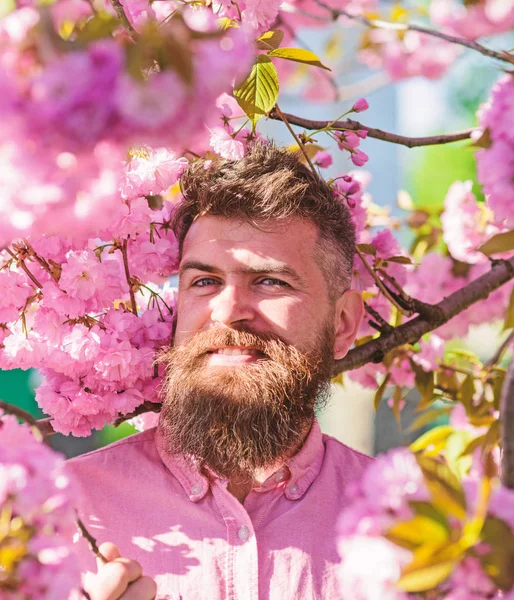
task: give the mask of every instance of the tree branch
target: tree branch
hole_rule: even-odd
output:
[[[41,438],[42,442],[46,436],[46,427],[41,425],[40,421],[34,418],[30,413],[19,407],[1,400],[0,401],[0,410],[6,413],[14,416],[26,423],[31,427],[37,430]]]
[[[365,125],[350,119],[339,121],[323,121],[308,119],[286,113],[282,113],[289,123],[303,128],[309,130],[318,130],[327,128],[332,123],[331,130],[347,130],[351,131],[362,130],[367,131],[368,137],[396,144],[405,146],[410,148],[451,143],[468,139],[471,137],[472,129],[465,130],[460,132],[421,137],[408,137],[374,128]],[[276,120],[283,120],[273,109],[269,114],[269,118]]]
[[[401,31],[414,31],[442,39],[449,42],[466,47],[480,53],[485,56],[509,63],[513,65],[514,60],[514,56],[506,52],[499,52],[485,47],[477,42],[454,36],[432,29],[412,24],[395,23],[374,19],[370,19],[364,16],[354,15],[344,10],[340,10],[334,9],[326,4],[321,0],[315,0],[316,4],[330,12],[334,21],[341,15],[349,19],[360,23],[370,28],[377,28]]]
[[[313,173],[317,176],[317,172],[308,155],[305,149],[305,146],[296,134],[289,123],[287,118],[284,114],[279,107],[277,103],[273,109],[278,116],[284,123],[296,142],[305,158]]]
[[[418,341],[422,335],[436,329],[470,306],[481,300],[485,299],[495,290],[514,278],[514,259],[493,261],[492,267],[489,271],[433,306],[434,312],[431,317],[419,316],[401,325],[373,340],[353,349],[342,359],[335,361],[331,376],[335,376],[342,372],[358,368],[368,363],[378,363],[382,361],[386,353],[399,346]]]
[[[104,556],[100,551],[96,539],[91,535],[83,523],[81,519],[77,517],[76,521],[80,531],[82,535],[88,543],[91,550],[97,558],[105,564],[109,561]]]
[[[110,0],[111,4],[116,12],[118,18],[121,22],[123,26],[132,40],[133,42],[137,41],[138,35],[129,20],[120,1],[121,0]]]
[[[514,426],[514,361],[512,361],[507,374],[503,387],[500,406],[500,417],[501,443],[502,450],[501,467],[501,478],[503,485],[510,489],[514,489],[514,437],[512,434]]]
[[[134,315],[138,316],[137,305],[133,288],[133,283],[130,275],[127,250],[128,246],[128,239],[125,239],[122,244],[121,250],[123,257],[123,261],[125,274],[127,282],[129,286],[129,292],[131,304],[131,309]]]
[[[23,259],[19,259],[8,247],[6,250],[8,254],[12,256],[27,275],[31,281],[35,284],[38,289],[42,289],[42,285],[37,279],[31,272],[26,265]]]

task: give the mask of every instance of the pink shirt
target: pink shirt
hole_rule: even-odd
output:
[[[153,577],[158,585],[157,600],[335,600],[340,597],[336,573],[339,560],[336,547],[335,525],[343,504],[344,492],[350,482],[359,477],[371,459],[322,434],[319,425],[315,422],[304,445],[298,453],[259,487],[251,490],[243,505],[227,490],[227,481],[204,475],[182,458],[166,454],[161,446],[158,431],[154,429],[129,437],[107,447],[71,460],[67,463],[80,484],[83,500],[79,515],[98,542],[111,541],[118,546],[122,554],[141,563],[145,574]],[[97,572],[94,559],[82,539],[81,550],[85,552],[90,570]]]

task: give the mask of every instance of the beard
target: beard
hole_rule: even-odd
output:
[[[324,403],[328,396],[334,344],[333,324],[327,320],[308,352],[302,352],[276,336],[254,333],[247,329],[225,329],[215,328],[196,334],[180,345],[169,349],[158,361],[166,364],[166,375],[162,390],[163,404],[159,421],[159,428],[168,452],[189,456],[212,470],[218,475],[232,480],[247,477],[258,469],[268,468],[292,455],[303,441],[313,421],[316,409]],[[248,347],[259,352],[259,359],[255,362],[229,367],[207,367],[208,356],[213,349],[227,346]]]

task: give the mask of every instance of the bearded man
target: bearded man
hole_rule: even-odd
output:
[[[333,600],[340,597],[337,579],[336,523],[347,489],[370,460],[321,432],[314,413],[327,397],[333,360],[344,357],[354,340],[364,314],[360,294],[349,289],[354,250],[354,230],[347,207],[326,184],[304,167],[295,155],[270,145],[258,144],[239,161],[197,161],[182,178],[183,202],[177,207],[173,224],[180,248],[179,288],[173,346],[159,358],[166,366],[159,426],[69,462],[85,498],[79,514],[94,537],[103,543],[100,549],[109,561],[85,576],[84,587],[92,600],[167,600]]]

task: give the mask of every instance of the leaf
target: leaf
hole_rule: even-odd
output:
[[[449,534],[449,528],[444,526],[438,521],[426,515],[418,514],[408,521],[395,523],[384,535],[385,538],[400,546],[414,551],[418,546],[429,543],[442,544],[448,540]]]
[[[423,515],[430,518],[434,521],[438,522],[449,534],[451,529],[449,523],[444,514],[435,507],[435,506],[428,502],[411,500],[408,504],[411,508],[416,514]]]
[[[494,447],[499,444],[500,438],[500,422],[497,418],[497,420],[493,421],[485,435],[484,442],[484,448],[492,449]]]
[[[431,423],[443,415],[448,413],[452,409],[449,407],[438,409],[431,409],[427,410],[420,415],[413,421],[408,430],[412,432],[425,426]]]
[[[314,143],[310,144],[304,144],[304,152],[306,153],[310,160],[313,160],[317,153],[325,150],[326,148]],[[293,144],[287,147],[292,152],[297,153],[298,159],[303,163],[307,165],[307,162],[304,155],[300,150],[300,148],[297,144]]]
[[[405,591],[414,593],[421,592],[433,589],[447,579],[456,565],[456,559],[449,559],[441,562],[414,569],[404,573],[397,582],[398,587]]]
[[[466,414],[467,413],[471,412],[473,404],[473,399],[475,392],[475,383],[473,375],[468,375],[464,380],[458,392],[457,397],[458,401],[460,401],[466,410]]]
[[[417,454],[416,459],[423,473],[424,478],[432,498],[432,503],[446,515],[451,514],[463,520],[466,515],[466,503],[464,494],[460,483],[455,475],[445,462],[422,454]]]
[[[311,51],[299,48],[278,48],[268,53],[268,56],[274,57],[319,67],[329,71],[331,71],[331,69],[322,64],[319,58]]]
[[[376,247],[371,244],[361,243],[362,244],[357,244],[356,246],[362,253],[374,256],[376,256]]]
[[[284,37],[284,32],[280,30],[270,30],[259,37],[256,41],[256,45],[258,50],[263,50],[268,51],[277,49],[281,44]]]
[[[485,434],[472,439],[469,443],[468,443],[460,455],[461,457],[471,455],[475,450],[483,445],[485,438]]]
[[[374,397],[374,406],[375,412],[377,411],[384,394],[389,380],[391,375],[387,374],[377,390]]]
[[[488,516],[485,521],[482,529],[481,536],[482,540],[488,545],[489,551],[479,557],[482,566],[487,574],[501,590],[509,590],[514,584],[514,570],[512,566],[514,563],[514,534],[509,526],[503,521],[495,517]]]
[[[497,234],[491,238],[477,249],[487,256],[503,252],[514,250],[514,230],[509,231]]]
[[[248,77],[238,88],[234,89],[234,95],[239,105],[250,119],[254,128],[261,117],[270,112],[278,100],[279,88],[278,75],[275,67],[270,59],[264,55],[259,55]]]
[[[415,452],[430,450],[432,446],[434,451],[439,453],[444,448],[444,444],[450,435],[455,431],[453,427],[449,425],[445,425],[436,427],[422,435],[410,445],[410,449]]]
[[[395,386],[392,397],[393,402],[392,411],[394,417],[397,423],[399,431],[402,429],[401,418],[400,414],[402,406],[403,395],[401,386]]]
[[[432,403],[434,395],[434,373],[425,371],[413,361],[410,362],[415,375],[415,385],[421,397],[417,407],[418,412],[425,409],[427,407]]]
[[[486,128],[480,137],[474,141],[472,145],[479,148],[487,149],[491,147],[492,145],[492,140],[491,133],[489,128]]]
[[[120,24],[119,20],[115,17],[105,12],[101,11],[96,13],[93,17],[87,20],[83,26],[75,29],[75,40],[80,43],[86,43],[110,36],[113,32]]]
[[[390,262],[407,265],[408,264],[412,264],[412,261],[410,257],[402,256],[394,256],[383,260],[387,261],[385,262]]]

